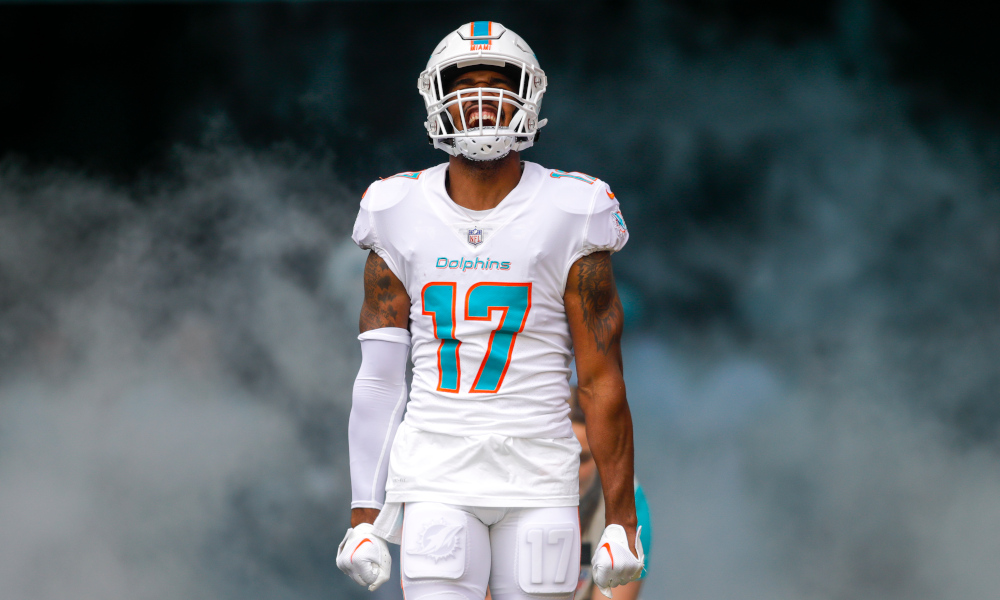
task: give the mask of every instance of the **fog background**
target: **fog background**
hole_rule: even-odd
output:
[[[619,198],[633,237],[614,263],[626,309],[625,372],[636,427],[637,473],[649,496],[656,531],[644,598],[968,599],[997,597],[1000,550],[1000,217],[997,52],[987,22],[970,7],[853,0],[809,4],[716,2],[363,3],[1,6],[0,139],[0,595],[1,599],[346,598],[369,596],[336,570],[333,557],[348,520],[349,489],[345,433],[352,381],[360,360],[355,334],[364,256],[348,239],[360,194],[372,179],[441,162],[446,156],[425,146],[415,80],[435,42],[464,21],[493,18],[530,42],[551,82],[542,110],[550,123],[526,159],[607,179]]]

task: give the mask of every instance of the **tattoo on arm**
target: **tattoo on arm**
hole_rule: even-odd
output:
[[[397,327],[408,328],[408,315],[409,299],[402,284],[389,268],[385,261],[373,250],[369,255],[365,266],[364,279],[365,298],[362,307],[359,326],[362,332],[384,327]]]
[[[622,332],[623,308],[615,287],[610,254],[606,252],[598,252],[577,260],[577,286],[582,308],[584,322],[593,337],[597,350],[606,356],[620,341]]]

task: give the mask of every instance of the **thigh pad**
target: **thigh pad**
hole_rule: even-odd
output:
[[[564,594],[571,593],[576,589],[580,562],[581,541],[578,520],[559,522],[551,519],[547,522],[526,520],[519,523],[517,534],[517,578],[519,589],[528,594]]]
[[[402,552],[406,553],[401,562],[406,579],[436,579],[455,580],[460,578],[465,574],[467,563],[468,529],[468,515],[463,511],[440,505],[429,507],[425,505],[415,510],[408,508],[404,523]]]

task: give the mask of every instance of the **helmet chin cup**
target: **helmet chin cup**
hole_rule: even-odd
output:
[[[459,154],[471,160],[478,161],[488,161],[501,159],[511,151],[513,144],[510,136],[483,135],[481,136],[459,136],[455,138],[455,145]]]

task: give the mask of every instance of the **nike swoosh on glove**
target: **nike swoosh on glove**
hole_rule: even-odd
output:
[[[592,559],[593,579],[602,594],[608,598],[612,598],[611,588],[639,579],[644,569],[644,554],[639,534],[641,530],[641,526],[637,529],[635,544],[638,556],[633,555],[629,549],[625,529],[620,525],[613,524],[606,527],[599,542],[597,550]]]
[[[346,534],[338,548],[337,567],[359,584],[366,587],[372,592],[389,579],[391,568],[391,558],[387,544],[384,540],[372,533],[373,525],[366,523],[361,523],[357,527],[348,529]]]

